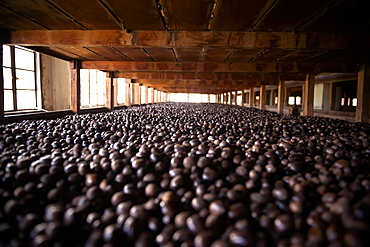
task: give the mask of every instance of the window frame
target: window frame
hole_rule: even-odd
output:
[[[11,88],[3,88],[4,94],[6,90],[7,91],[11,91],[13,99],[12,102],[12,110],[4,110],[5,113],[8,113],[20,111],[30,111],[39,109],[40,101],[38,92],[40,87],[39,86],[38,67],[37,58],[39,57],[37,52],[20,46],[11,46],[3,45],[3,50],[5,46],[9,47],[10,53],[10,67],[3,64],[2,69],[4,73],[4,69],[11,69]],[[29,69],[21,68],[16,68],[16,53],[17,49],[32,53],[33,57],[33,70]],[[33,73],[34,81],[34,89],[17,89],[17,71],[27,71]],[[30,91],[35,93],[35,108],[19,109],[19,103],[17,97],[17,91]],[[4,53],[1,55],[4,56]]]

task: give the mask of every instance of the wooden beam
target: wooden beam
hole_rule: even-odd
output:
[[[105,100],[105,104],[106,108],[110,110],[110,111],[114,110],[115,95],[114,84],[113,85],[114,79],[113,74],[114,73],[111,72],[107,73],[106,82],[106,89]]]
[[[284,96],[285,90],[285,82],[282,80],[279,81],[278,90],[278,96],[277,113],[280,114],[284,114],[284,104],[285,94]]]
[[[304,85],[303,96],[303,115],[306,116],[313,116],[314,112],[314,92],[315,80],[315,76],[312,74],[307,74],[307,77]]]
[[[80,77],[81,61],[77,60],[76,60],[72,63],[70,63],[71,67],[70,69],[71,77],[70,91],[71,97],[70,107],[71,111],[75,113],[79,113],[80,111],[81,99],[81,95],[80,90],[81,92],[80,81]]]
[[[282,73],[286,72],[295,73],[316,73],[314,74],[325,72],[339,72],[343,73],[348,72],[358,72],[358,65],[341,63],[337,64],[331,63],[322,64],[314,63],[228,63],[206,62],[136,62],[114,61],[82,61],[82,69],[95,69],[109,71],[134,72],[170,71],[173,72],[246,72],[273,73]]]
[[[240,72],[230,73],[232,72],[220,72],[216,73],[210,72],[179,72],[157,71],[151,72],[115,72],[114,74],[115,78],[145,79],[171,80],[251,80],[264,81],[277,82],[279,78],[286,80],[290,80],[305,81],[305,74],[301,73],[285,73],[281,76],[279,73],[273,74],[256,73]]]
[[[134,31],[130,33],[120,30],[18,30],[10,32],[10,44],[44,46],[51,46],[56,45],[60,46],[67,45],[96,46],[116,46],[139,47],[211,47],[234,48],[257,48],[264,49],[268,48],[289,49],[325,49],[329,50],[344,49],[369,49],[368,44],[370,40],[369,36],[363,35],[351,35],[335,34],[313,33],[273,32],[243,32],[221,31]]]
[[[370,65],[366,64],[361,66],[360,71],[358,74],[357,98],[357,102],[355,120],[356,122],[369,123],[370,123]]]
[[[265,110],[266,106],[266,85],[261,85],[260,88],[260,110]]]

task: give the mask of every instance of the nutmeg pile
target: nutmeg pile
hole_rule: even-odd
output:
[[[70,115],[60,119],[27,121],[0,126],[0,246],[164,246],[168,247],[281,246],[366,246],[370,240],[370,147],[369,142],[370,126],[333,119],[284,115],[236,106],[212,104],[186,104],[164,103],[97,114]]]

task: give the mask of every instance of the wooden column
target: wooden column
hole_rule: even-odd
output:
[[[254,107],[254,100],[255,102],[254,97],[254,89],[255,88],[251,87],[249,89],[249,107]]]
[[[238,91],[235,91],[235,93],[234,104],[237,105],[237,101]]]
[[[149,87],[147,86],[145,86],[145,104],[149,104]]]
[[[81,92],[80,94],[81,88],[80,83],[80,79],[81,61],[77,60],[75,60],[69,64],[71,65],[70,69],[71,76],[70,91],[70,96],[71,94],[70,103],[70,108],[73,113],[78,113],[80,112],[81,98]]]
[[[133,104],[130,102],[132,102],[131,98],[132,100],[131,91],[131,82],[130,84],[131,80],[130,79],[126,79],[125,82],[125,87],[126,85],[125,89],[126,89],[125,91],[126,95],[125,99],[126,97],[126,106],[129,107]]]
[[[244,106],[246,95],[244,88],[242,91],[242,95],[241,106]]]
[[[114,74],[113,72],[110,72],[106,73],[106,92],[105,96],[106,96],[105,100],[105,104],[106,108],[110,110],[110,111],[114,110],[114,101],[115,103],[114,97],[115,99],[114,86],[113,84],[114,80]]]
[[[3,62],[3,47],[1,42],[0,44],[0,67],[1,65],[0,74],[0,124],[1,124],[5,123],[4,112],[4,85],[3,68],[2,70]]]
[[[285,90],[285,82],[283,81],[279,81],[278,90],[278,96],[277,113],[280,114],[284,114],[284,104],[285,98],[284,94]]]
[[[315,79],[315,75],[313,74],[307,74],[304,86],[303,97],[303,115],[306,116],[313,116],[314,114],[314,91]]]
[[[357,95],[357,102],[355,120],[356,122],[369,123],[370,123],[370,65],[366,64],[361,66],[358,74]]]
[[[260,110],[265,110],[266,108],[266,85],[261,85],[260,88]]]

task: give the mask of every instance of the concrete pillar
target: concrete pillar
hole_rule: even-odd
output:
[[[265,110],[266,108],[266,85],[261,85],[260,88],[260,110]]]
[[[367,65],[361,65],[358,75],[357,94],[357,102],[355,120],[356,122],[369,123],[370,123],[370,64],[365,64]]]
[[[255,102],[254,98],[255,100],[254,93],[254,89],[255,88],[251,87],[249,89],[249,107],[254,107],[254,102]]]
[[[280,114],[284,114],[284,110],[285,94],[284,96],[285,90],[285,82],[283,81],[279,81],[278,90],[278,96],[277,113]]]
[[[306,116],[313,116],[314,114],[314,91],[315,79],[315,75],[313,74],[307,74],[304,86],[303,99],[303,115]]]

